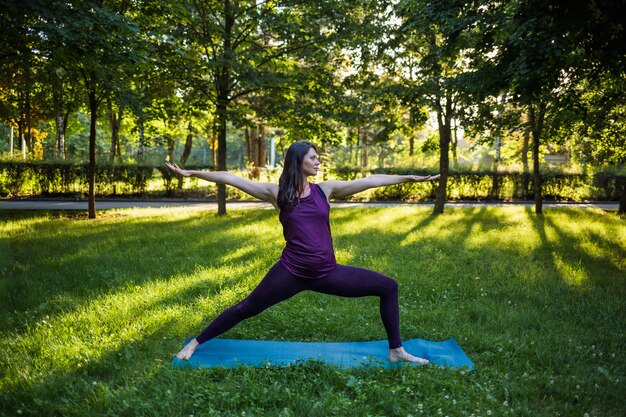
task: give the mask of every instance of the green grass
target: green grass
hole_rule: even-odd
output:
[[[542,219],[524,207],[447,209],[445,214],[434,218],[427,207],[335,209],[331,215],[338,261],[381,271],[400,281],[402,337],[441,340],[454,336],[477,366],[475,371],[442,369],[432,366],[418,368],[341,370],[314,362],[288,368],[193,370],[172,369],[169,362],[186,338],[196,334],[223,309],[246,296],[280,255],[283,237],[273,210],[233,210],[225,217],[191,209],[101,211],[99,220],[87,221],[81,214],[0,212],[0,415],[198,416],[202,415],[341,416],[619,416],[626,415],[625,385],[626,379],[626,225],[617,215],[597,210],[549,209]],[[223,337],[304,341],[384,340],[375,298],[346,299],[308,293],[295,297],[232,329]]]

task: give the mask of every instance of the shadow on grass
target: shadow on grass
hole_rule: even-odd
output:
[[[617,287],[622,290],[626,290],[626,248],[620,236],[625,236],[624,225],[620,223],[619,219],[611,218],[601,215],[603,225],[594,224],[598,218],[578,210],[563,209],[556,212],[552,211],[543,216],[535,216],[530,209],[526,209],[529,221],[534,224],[541,241],[541,247],[537,249],[537,253],[541,252],[545,258],[550,257],[554,269],[559,271],[564,281],[569,286],[579,287],[582,291],[590,284],[595,287],[601,288],[620,283]]]
[[[0,410],[2,415],[35,415],[39,416],[56,415],[102,415],[104,410],[113,406],[123,413],[125,409],[135,409],[131,414],[140,412],[136,406],[139,401],[144,403],[139,408],[151,415],[160,415],[153,411],[159,403],[163,404],[163,393],[153,393],[152,402],[139,390],[151,381],[169,365],[169,356],[173,356],[173,342],[164,340],[164,331],[173,325],[172,320],[163,322],[158,326],[153,326],[153,333],[137,340],[127,340],[118,344],[117,349],[111,350],[86,363],[83,356],[74,357],[70,370],[55,370],[47,373],[41,378],[5,386],[1,395],[2,403]]]
[[[587,346],[602,345],[603,349],[612,350],[623,344],[624,334],[619,331],[623,327],[624,299],[626,292],[626,275],[622,264],[615,262],[616,256],[623,256],[624,250],[617,240],[613,246],[608,243],[616,237],[607,237],[606,232],[615,232],[619,236],[620,230],[614,227],[612,219],[598,226],[602,233],[586,228],[581,222],[604,221],[605,217],[592,212],[568,209],[552,210],[542,216],[536,216],[531,209],[526,208],[527,219],[534,227],[540,240],[533,254],[533,262],[542,266],[541,279],[525,295],[531,332],[527,336],[536,340],[545,339],[553,341],[553,345],[544,347],[542,352],[537,346],[536,361],[541,360],[546,368],[558,369],[572,366],[572,362],[568,355],[589,366],[596,354],[584,352]],[[599,248],[594,256],[582,246],[591,239]],[[614,365],[623,369],[624,363],[619,361]],[[613,333],[612,342],[605,336]],[[576,344],[576,352],[570,349]],[[552,350],[552,355],[545,351]]]
[[[547,223],[556,230],[558,234],[565,237],[568,244],[565,253],[570,260],[575,259],[580,260],[583,267],[593,266],[599,268],[607,268],[606,274],[596,275],[598,278],[626,280],[626,224],[616,216],[599,214],[593,217],[587,216],[579,210],[569,209],[558,211],[558,216],[567,218],[568,229],[554,221],[555,216],[550,216],[546,218]],[[599,217],[607,227],[596,224]],[[577,233],[573,233],[571,225],[575,225]],[[603,283],[598,280],[598,284]],[[622,288],[626,289],[626,284]]]
[[[136,219],[125,217],[122,222],[77,222],[61,218],[43,223],[35,222],[28,234],[0,238],[0,246],[9,246],[8,265],[2,265],[4,290],[3,310],[18,313],[35,309],[39,317],[54,312],[48,308],[52,303],[57,311],[68,311],[85,304],[104,293],[114,293],[133,286],[145,285],[153,281],[192,274],[226,264],[237,265],[243,263],[254,265],[258,258],[256,250],[241,250],[247,247],[262,251],[276,252],[280,249],[273,238],[261,239],[250,230],[250,223],[266,222],[272,213],[258,211],[220,218],[199,213],[187,218],[177,219],[149,216]],[[40,216],[20,216],[24,220]],[[7,328],[6,321],[1,327]]]

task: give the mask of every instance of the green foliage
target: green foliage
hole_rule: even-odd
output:
[[[81,196],[85,194],[88,186],[87,181],[88,164],[82,164],[33,162],[24,162],[16,163],[0,162],[0,196],[45,195],[60,195]],[[137,165],[100,165],[98,169],[96,186],[98,195],[133,195],[145,192],[148,182],[154,175],[154,167]]]
[[[583,415],[607,417],[620,416],[626,407],[623,391],[626,363],[623,318],[625,291],[626,228],[623,221],[600,210],[553,209],[538,219],[525,207],[454,209],[434,218],[425,208],[399,207],[383,209],[337,209],[330,215],[339,262],[378,270],[399,280],[402,337],[438,340],[454,337],[477,365],[473,372],[432,367],[341,370],[314,362],[288,368],[187,370],[173,369],[169,363],[186,338],[196,334],[222,310],[244,298],[279,257],[283,242],[275,212],[269,210],[231,211],[227,217],[185,209],[112,211],[102,215],[98,222],[83,222],[81,213],[0,213],[0,414],[34,416],[186,416],[193,415],[220,416],[260,415],[282,416],[530,416]],[[349,299],[309,293],[292,298],[233,328],[223,337],[265,340],[323,341],[384,340],[376,298]]]
[[[573,133],[574,148],[580,159],[595,164],[626,164],[626,104],[623,93],[626,83],[626,76],[606,71],[583,83],[573,97],[577,102],[574,107],[581,116],[570,126]]]
[[[456,169],[449,174],[448,195],[450,200],[500,200],[511,201],[532,199],[532,190],[533,180],[532,175],[516,172],[467,171]],[[626,175],[618,173],[569,174],[547,171],[541,174],[541,179],[544,189],[544,197],[549,200],[558,201],[570,201],[603,200],[618,201],[626,188]],[[408,183],[366,191],[350,198],[357,201],[380,200],[421,201],[434,199],[436,190],[435,183]],[[385,168],[371,170],[370,174],[421,175],[435,174],[436,170],[396,169]],[[363,172],[352,168],[335,168],[330,172],[335,178],[346,180],[352,180],[363,176]]]
[[[473,49],[469,56],[469,65],[473,70],[467,79],[470,86],[465,117],[468,129],[480,132],[484,140],[492,143],[503,129],[508,132],[533,133],[542,144],[561,145],[565,144],[587,162],[622,163],[624,149],[622,116],[624,105],[623,84],[625,64],[623,50],[624,27],[614,20],[625,11],[623,2],[614,1],[600,2],[575,1],[569,2],[533,0],[529,1],[480,1],[475,12],[476,36]]]
[[[324,145],[376,143],[379,157],[406,149],[406,140],[436,111],[447,130],[460,124],[467,136],[492,145],[495,137],[506,141],[530,131],[527,115],[531,103],[542,112],[541,145],[560,148],[582,161],[600,166],[624,163],[624,27],[620,19],[626,3],[617,0],[564,2],[531,0],[483,1],[479,2],[407,0],[398,1],[352,0],[255,2],[251,1],[189,1],[149,2],[32,0],[25,2],[1,1],[0,66],[0,120],[15,127],[15,136],[24,135],[32,155],[31,128],[47,126],[46,158],[55,157],[55,120],[62,115],[67,119],[66,156],[82,158],[88,154],[88,132],[73,130],[77,118],[87,127],[85,97],[95,87],[98,102],[108,103],[122,114],[122,160],[154,163],[149,155],[164,146],[170,154],[191,125],[213,142],[216,136],[215,124],[229,122],[229,130],[262,123],[279,133],[279,148],[296,139],[308,139]],[[109,150],[111,131],[107,126],[108,111],[99,107],[96,149],[100,158]],[[219,145],[218,152],[244,145],[239,137]],[[216,118],[218,106],[225,106],[226,120]],[[425,149],[435,151],[439,145],[429,140]],[[0,152],[7,146],[0,140]]]

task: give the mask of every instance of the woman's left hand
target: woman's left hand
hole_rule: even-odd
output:
[[[434,175],[421,176],[411,175],[407,176],[414,182],[432,181],[435,180],[439,179],[440,175],[441,174],[438,174]]]

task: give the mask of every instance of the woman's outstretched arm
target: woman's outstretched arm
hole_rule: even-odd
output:
[[[437,180],[440,176],[439,174],[435,175],[422,176],[412,175],[394,175],[376,174],[361,179],[346,181],[332,180],[323,182],[319,184],[322,189],[329,198],[343,198],[363,191],[372,188],[410,182],[416,182]]]
[[[211,172],[190,170],[186,170],[182,169],[175,164],[166,162],[165,166],[178,175],[185,177],[196,177],[211,182],[226,184],[237,188],[250,195],[263,201],[269,202],[276,207],[278,188],[277,184],[250,181],[250,180],[243,178],[226,171],[215,171]]]

